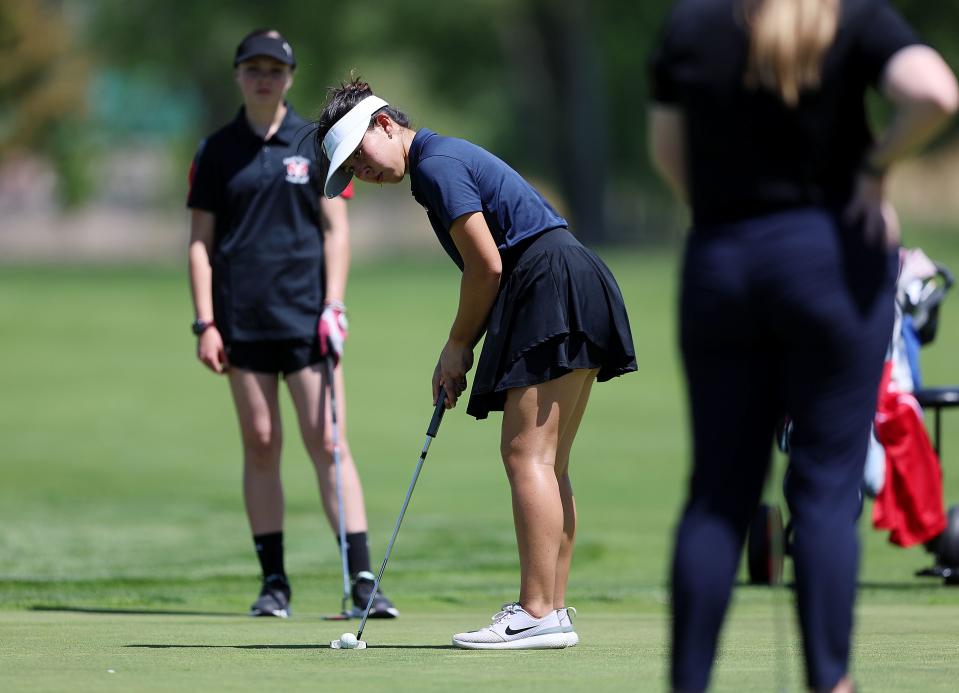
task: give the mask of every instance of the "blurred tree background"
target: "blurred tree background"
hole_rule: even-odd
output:
[[[65,206],[81,206],[105,184],[95,173],[97,160],[109,152],[146,146],[172,157],[171,179],[159,187],[152,204],[182,206],[185,170],[200,138],[233,117],[240,100],[233,80],[232,57],[238,39],[255,27],[278,28],[293,43],[299,63],[290,102],[304,115],[313,116],[323,103],[326,87],[346,79],[353,70],[368,80],[376,91],[410,114],[415,124],[469,139],[495,152],[537,183],[572,219],[576,231],[591,240],[660,239],[682,219],[648,166],[645,127],[647,91],[646,61],[670,2],[622,0],[383,0],[377,2],[313,3],[291,0],[241,0],[195,2],[181,0],[0,0],[0,54],[6,68],[0,76],[0,164],[27,151],[47,158],[57,173],[59,202]],[[955,66],[959,66],[959,9],[954,2],[931,3],[920,0],[893,0],[906,17]]]
[[[90,71],[89,60],[74,25],[58,3],[26,2],[19,0],[0,0],[0,61],[5,67],[0,73],[0,162],[23,150],[33,150],[49,157],[58,164],[63,186],[59,194],[66,204],[81,202],[89,190],[90,183],[83,174],[81,159],[83,148],[81,132],[70,132],[70,125],[81,121],[85,115]]]

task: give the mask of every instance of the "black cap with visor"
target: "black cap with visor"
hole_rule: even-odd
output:
[[[257,34],[246,38],[238,45],[234,61],[234,68],[242,62],[258,56],[265,56],[273,58],[293,68],[296,64],[292,47],[285,39],[263,34]]]

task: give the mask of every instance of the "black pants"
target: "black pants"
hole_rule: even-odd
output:
[[[856,527],[861,479],[884,356],[893,325],[896,255],[864,246],[860,230],[842,228],[828,212],[806,208],[697,231],[688,240],[682,281],[681,342],[688,387],[694,455],[688,498],[677,532],[672,571],[673,648],[671,681],[677,690],[705,690],[747,528],[758,504],[769,465],[775,422],[787,411],[794,422],[790,464],[790,510],[795,531],[793,552],[799,614],[810,687],[831,687],[847,672],[859,551]]]

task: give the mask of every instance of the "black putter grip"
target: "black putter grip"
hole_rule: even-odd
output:
[[[427,435],[433,438],[435,438],[445,410],[446,394],[445,388],[441,387],[439,396],[435,406],[433,415],[427,431]]]

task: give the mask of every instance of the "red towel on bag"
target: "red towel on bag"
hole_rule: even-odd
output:
[[[890,378],[892,364],[887,361],[880,387],[879,403],[875,420],[876,437],[883,446],[886,457],[885,483],[873,506],[873,522],[875,529],[890,529],[889,541],[904,548],[926,542],[944,531],[947,523],[942,500],[941,471],[938,458],[931,444],[922,420],[920,407],[913,394],[900,392]]]

